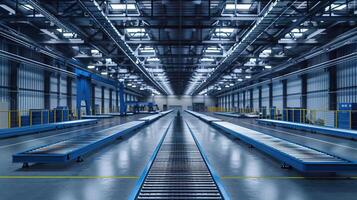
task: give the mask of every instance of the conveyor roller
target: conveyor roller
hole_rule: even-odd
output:
[[[201,154],[199,149],[189,131],[185,126],[181,117],[176,117],[172,127],[166,135],[154,160],[136,197],[136,199],[223,199],[223,197],[204,159]]]

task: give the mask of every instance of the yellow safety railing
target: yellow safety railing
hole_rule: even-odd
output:
[[[267,119],[281,120],[294,122],[299,123],[303,123],[315,125],[325,126],[337,128],[352,129],[357,129],[357,110],[349,111],[351,110],[327,110],[307,109],[289,108],[285,109],[271,108],[262,108],[258,109],[250,108],[233,108],[229,109],[221,107],[208,107],[208,112],[230,112],[245,113],[256,114],[260,116],[260,118]]]
[[[0,128],[10,128],[35,125],[52,123],[66,121],[74,120],[78,119],[77,112],[76,110],[69,110],[55,109],[51,110],[45,109],[34,109],[32,110],[16,110],[0,111],[0,117],[4,120],[0,124]]]

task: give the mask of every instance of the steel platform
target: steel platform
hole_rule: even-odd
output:
[[[237,113],[223,112],[214,112],[214,114],[228,117],[239,118],[258,118],[259,116],[260,115],[248,114],[243,113],[239,114]]]
[[[318,150],[276,137],[262,133],[227,122],[213,122],[212,125],[223,130],[228,133],[251,145],[256,148],[282,162],[282,167],[292,167],[301,172],[307,173],[314,172],[328,172],[351,171],[357,171],[357,163],[352,161],[335,156]]]
[[[99,121],[96,119],[83,119],[81,120],[77,120],[61,122],[45,124],[41,125],[26,126],[17,128],[12,128],[0,129],[0,139],[5,138],[20,136],[37,133],[47,131],[58,129],[62,129],[77,126],[86,125],[96,123]]]
[[[181,117],[176,117],[172,125],[163,137],[160,143],[156,149],[152,157],[132,193],[131,197],[128,199],[143,199],[141,200],[155,199],[230,199],[223,190],[223,188],[217,185],[217,176],[213,176],[203,156],[200,148],[198,147],[197,142],[193,137]]]
[[[81,119],[105,119],[112,118],[115,116],[108,114],[105,114],[101,115],[83,115],[82,114]]]
[[[61,141],[56,142],[48,145],[38,147],[13,155],[13,163],[23,163],[25,167],[30,163],[66,163],[75,160],[80,161],[84,155],[96,150],[102,146],[111,142],[122,136],[135,130],[143,126],[146,123],[142,121],[134,121],[119,125],[100,131],[92,133],[84,134]]]
[[[187,112],[195,116],[208,123],[210,123],[218,121],[223,121],[220,119],[209,116],[196,112],[188,110],[184,110]]]
[[[144,117],[139,119],[139,121],[145,121],[146,123],[150,123],[160,118],[161,117],[166,115],[173,111],[174,110],[170,110],[166,111],[157,113],[159,114],[155,114],[148,116]]]
[[[279,120],[261,119],[260,119],[256,121],[261,124],[278,126],[288,128],[299,130],[301,130],[318,133],[328,135],[344,138],[353,139],[357,139],[357,132],[356,130],[352,130],[336,128],[327,127],[314,125],[291,122],[283,121]]]

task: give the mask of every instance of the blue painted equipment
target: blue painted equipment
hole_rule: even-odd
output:
[[[338,104],[337,119],[337,126],[338,128],[347,129],[357,129],[357,103],[340,103]]]
[[[97,123],[97,120],[93,119],[90,119],[86,120],[78,120],[63,122],[44,124],[41,125],[25,126],[17,128],[12,128],[0,129],[0,138],[5,138],[19,136],[36,133],[53,130],[58,129],[66,128],[75,126],[93,124],[93,123]]]
[[[28,165],[28,163],[65,163],[74,160],[78,160],[84,155],[97,149],[106,144],[115,140],[119,137],[124,135],[144,125],[144,122],[140,121],[133,121],[120,125],[100,131],[93,133],[85,134],[51,144],[39,147],[23,152],[13,155],[13,162],[19,162],[24,163],[24,166]]]
[[[217,121],[223,121],[220,119],[216,118],[205,115],[204,114],[200,114],[200,113],[188,110],[184,110],[187,112],[195,116],[208,123],[211,123]]]
[[[351,139],[357,139],[357,131],[353,130],[334,128],[322,126],[308,124],[289,122],[277,120],[261,119],[260,119],[256,121],[261,124],[272,125],[289,128],[294,129],[307,131],[312,132],[339,137]]]
[[[26,151],[13,155],[13,162],[18,163],[23,163],[24,167],[28,167],[28,163],[66,163],[71,161],[76,160],[80,161],[83,156],[98,149],[104,145],[109,143],[124,135],[133,131],[145,125],[145,121],[133,121],[123,124],[119,125],[100,131],[92,133],[87,133],[74,137],[46,145],[34,148],[30,150]],[[160,113],[160,117],[165,115],[170,112]],[[68,126],[70,122],[62,122]]]
[[[211,123],[214,126],[234,136],[265,153],[282,162],[282,167],[292,167],[301,172],[308,173],[330,172],[347,171],[357,171],[357,163],[346,159],[323,152],[313,148],[302,145],[277,137],[266,134],[233,124],[228,122],[220,121],[216,121]]]

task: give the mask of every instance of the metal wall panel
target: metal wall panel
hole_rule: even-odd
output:
[[[102,106],[101,99],[102,96],[101,91],[101,86],[95,86],[95,104],[98,112],[101,112],[101,104]]]
[[[318,73],[309,74],[307,80],[307,109],[320,110],[328,110],[328,93],[329,81],[329,77],[327,72],[316,72]]]
[[[254,88],[253,93],[253,106],[254,110],[258,110],[259,108],[259,90],[258,88]]]
[[[287,107],[301,107],[301,98],[302,82],[300,77],[296,77],[296,78],[287,80]]]
[[[243,91],[239,93],[239,106],[240,108],[244,108],[244,104],[243,103],[244,99],[243,96],[244,98],[243,92]]]
[[[76,100],[77,96],[77,82],[74,78],[72,81],[72,110],[77,110],[77,104],[76,106],[77,98]]]
[[[108,88],[104,88],[104,112],[107,113],[109,112],[109,105],[110,99],[109,94],[109,90]]]
[[[58,79],[57,75],[53,74],[51,74],[50,79],[50,109],[56,108],[58,105],[58,93],[57,95],[58,89]]]
[[[282,109],[283,107],[283,85],[281,81],[276,81],[274,82],[273,83],[273,106],[277,108],[278,109]]]
[[[43,109],[44,107],[44,77],[43,70],[34,67],[30,67],[24,64],[21,64],[19,69],[18,76],[18,81],[19,91],[18,100],[19,110],[39,109]]]
[[[267,85],[263,85],[262,88],[262,100],[261,98],[262,102],[262,107],[267,107],[268,109],[269,105],[269,86]]]
[[[337,65],[337,103],[357,103],[357,60],[353,60],[353,61],[344,62],[344,63]]]
[[[234,96],[234,107],[237,108],[238,106],[238,93],[235,93]]]
[[[67,106],[67,81],[66,77],[61,76],[60,79],[60,100],[59,102],[60,106]]]
[[[245,101],[246,109],[248,107],[249,109],[250,105],[250,92],[251,91],[247,90],[245,92]]]
[[[0,102],[9,102],[9,95],[7,87],[9,86],[8,81],[9,83],[9,68],[7,59],[1,58],[0,59]]]

